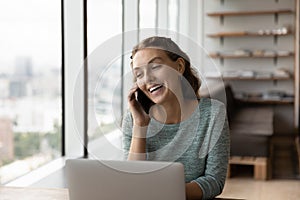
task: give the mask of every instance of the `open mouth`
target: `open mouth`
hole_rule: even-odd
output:
[[[149,89],[148,89],[150,93],[154,93],[153,92],[158,90],[163,87],[163,84],[159,85],[156,85],[152,87]]]

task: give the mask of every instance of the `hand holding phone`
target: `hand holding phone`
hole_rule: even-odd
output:
[[[155,104],[140,90],[136,84],[131,88],[131,89],[128,96],[129,108],[133,118],[135,124],[140,126],[144,126],[148,124],[150,120],[149,111],[151,106]]]
[[[154,103],[152,100],[150,100],[138,87],[137,92],[137,97],[136,97],[138,102],[140,103],[146,113],[149,114],[150,107],[155,104]]]

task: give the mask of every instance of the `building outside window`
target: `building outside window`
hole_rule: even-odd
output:
[[[46,0],[42,1],[36,0],[9,0],[11,1],[0,0],[0,24],[1,28],[0,37],[0,134],[0,185],[6,183],[31,171],[61,156],[62,148],[61,144],[62,136],[62,78],[61,73],[62,69],[61,24],[61,1]]]

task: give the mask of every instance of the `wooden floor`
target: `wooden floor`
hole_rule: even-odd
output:
[[[292,137],[274,137],[272,141],[273,150],[272,169],[272,177],[276,179],[276,178],[281,179],[292,179],[296,178],[299,173],[298,160],[298,156],[295,141],[296,140]]]
[[[235,170],[235,176],[226,180],[225,187],[222,194],[219,196],[225,199],[238,199],[261,200],[296,200],[300,199],[300,180],[298,162],[298,155],[296,149],[295,144],[293,139],[288,137],[278,137],[273,140],[272,179],[265,181],[254,180],[253,175],[253,166],[237,166],[232,170]]]
[[[251,178],[244,178],[246,177],[241,178],[235,177],[237,178],[231,178],[226,181],[225,186],[223,192],[219,197],[226,199],[236,199],[259,200],[295,200],[300,199],[300,180],[286,180],[274,179],[266,181],[258,181]]]

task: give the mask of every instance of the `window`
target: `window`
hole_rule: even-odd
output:
[[[62,98],[61,90],[62,86],[62,82],[61,71],[62,67],[61,58],[62,54],[61,49],[61,1],[45,0],[44,1],[34,0],[27,1],[21,0],[11,0],[9,1],[0,1],[0,24],[1,28],[0,39],[0,52],[1,56],[0,61],[0,184],[3,184],[29,172],[34,169],[60,156],[61,156]]]
[[[121,111],[122,110],[121,101],[122,97],[121,86],[122,82],[121,75],[122,70],[121,65],[122,57],[122,39],[121,35],[122,31],[122,1],[120,0],[101,1],[93,0],[87,0],[87,35],[88,57],[87,61],[88,67],[88,152],[90,157],[94,156],[98,158],[113,158],[115,150],[119,149],[113,147],[109,138],[114,138],[119,136],[117,133],[119,130]],[[114,54],[109,58],[108,54]],[[117,141],[121,140],[113,140]]]
[[[179,0],[169,0],[168,9],[168,29],[174,31],[178,32],[179,30]]]
[[[87,44],[88,56],[86,60],[88,87],[87,130],[87,141],[81,138],[81,141],[87,142],[89,156],[104,159],[118,159],[122,156],[120,124],[123,112],[127,109],[127,93],[130,88],[132,83],[132,79],[130,67],[130,51],[137,41],[141,40],[148,36],[158,34],[157,27],[174,31],[178,31],[179,27],[178,23],[179,13],[178,7],[179,1],[175,0],[162,1],[152,0],[129,1],[122,5],[122,0],[101,1],[93,0],[86,0],[87,14]]]
[[[156,26],[156,0],[140,0],[140,6],[139,10],[140,20],[140,28],[155,28]]]

